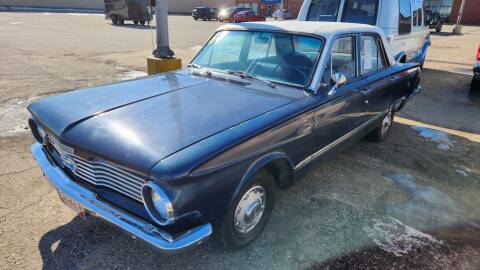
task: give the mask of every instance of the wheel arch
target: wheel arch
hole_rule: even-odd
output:
[[[293,164],[291,160],[287,154],[279,151],[274,151],[276,152],[271,152],[264,155],[255,160],[248,168],[242,177],[233,194],[232,199],[236,198],[244,186],[249,184],[253,177],[259,170],[264,169],[271,173],[274,178],[276,183],[279,188],[283,189],[291,185],[293,181]]]

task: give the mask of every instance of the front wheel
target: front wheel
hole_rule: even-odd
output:
[[[389,134],[391,130],[392,126],[394,122],[394,107],[392,106],[384,117],[380,125],[373,130],[368,136],[372,141],[376,142],[380,142],[384,141]]]
[[[272,175],[266,169],[262,169],[253,176],[252,181],[241,190],[228,212],[223,222],[221,230],[221,236],[226,248],[230,250],[238,250],[246,246],[252,242],[258,237],[265,227],[271,215],[274,206],[275,196],[275,181]]]

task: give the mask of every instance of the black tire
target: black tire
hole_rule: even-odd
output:
[[[196,22],[198,19],[198,17],[193,17],[193,18]]]
[[[120,25],[124,25],[125,22],[123,18],[119,18],[118,20],[118,24]]]
[[[133,20],[133,23],[136,25],[140,24],[139,23],[139,21],[137,20]]]
[[[266,226],[273,210],[275,199],[275,180],[271,173],[270,173],[265,169],[260,169],[253,177],[252,181],[242,189],[224,218],[221,229],[221,237],[226,248],[233,251],[241,249],[248,245],[256,239],[264,229]],[[264,189],[266,196],[265,195],[266,201],[263,213],[254,227],[252,227],[250,231],[243,233],[237,230],[234,225],[235,213],[239,204],[246,192],[251,190],[253,187],[257,187],[259,186]]]
[[[140,23],[143,27],[144,26],[146,22],[145,20],[141,20]]]
[[[379,143],[382,142],[387,138],[391,131],[392,127],[394,123],[394,118],[395,114],[393,106],[392,106],[387,113],[378,127],[376,127],[369,135],[368,133],[368,137],[371,141]]]
[[[479,83],[477,79],[473,78],[471,82],[470,89],[471,92],[479,90],[478,87],[479,89]]]
[[[112,16],[111,18],[112,22],[113,25],[117,25],[118,23],[118,18],[116,16]]]
[[[436,28],[436,30],[434,30],[438,33],[441,32],[441,28],[442,30],[441,26],[440,28]]]

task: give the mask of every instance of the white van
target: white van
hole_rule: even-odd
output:
[[[427,26],[423,6],[423,0],[305,0],[299,13],[298,20],[303,21],[331,21],[360,23],[374,25],[384,30],[387,39],[391,45],[396,60],[400,62],[415,62],[423,64],[427,50],[430,44],[430,34],[428,24]]]

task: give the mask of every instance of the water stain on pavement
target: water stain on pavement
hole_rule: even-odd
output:
[[[412,126],[412,128],[418,131],[422,137],[429,139],[437,143],[438,143],[438,148],[444,150],[450,150],[450,149],[453,145],[449,138],[448,134],[444,132],[427,128],[426,127],[416,126]]]

